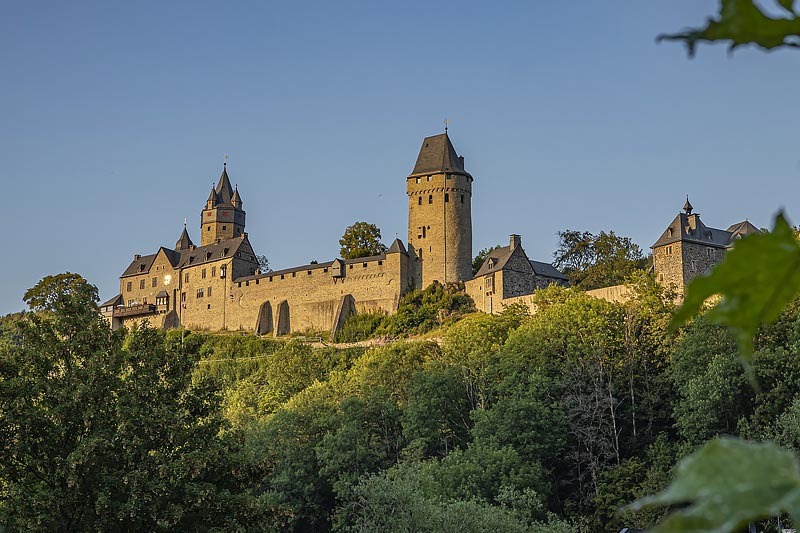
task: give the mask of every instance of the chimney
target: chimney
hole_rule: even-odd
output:
[[[510,251],[512,251],[513,252],[516,248],[521,246],[521,236],[516,234],[511,234],[510,237]]]
[[[135,254],[134,256],[134,260],[139,260],[141,257],[141,255],[139,254]]]
[[[463,170],[465,169],[464,164],[464,156],[459,156],[458,158],[461,169]]]

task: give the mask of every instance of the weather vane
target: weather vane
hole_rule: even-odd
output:
[[[447,133],[448,132],[449,120],[448,118],[445,118],[444,122],[445,128],[445,133]]]

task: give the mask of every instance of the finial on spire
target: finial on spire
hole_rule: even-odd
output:
[[[229,156],[226,152],[224,155],[224,161],[223,166],[226,167]]]
[[[446,117],[444,121],[445,127],[445,131],[446,135],[448,133],[449,119],[447,118]]]
[[[188,227],[187,226],[187,219],[185,216],[184,221],[184,228]]]
[[[689,198],[687,194],[686,199],[686,201],[684,205],[683,209],[686,213],[687,214],[691,214],[693,209],[693,207],[689,201]]]

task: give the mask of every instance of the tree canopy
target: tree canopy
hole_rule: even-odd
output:
[[[359,221],[346,228],[342,237],[339,241],[341,247],[340,252],[342,258],[347,259],[353,259],[372,256],[381,254],[385,252],[386,248],[381,242],[381,232],[377,225],[361,221]]]
[[[566,230],[559,233],[559,248],[554,254],[554,265],[567,275],[572,285],[585,289],[591,289],[621,284],[633,273],[645,269],[648,262],[641,250],[630,238],[617,236],[613,231],[607,233],[602,231],[596,235],[586,231]]]

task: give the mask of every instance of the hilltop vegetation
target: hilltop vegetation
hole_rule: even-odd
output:
[[[40,283],[33,311],[5,326],[0,358],[0,522],[12,530],[405,531],[617,531],[623,526],[650,527],[665,510],[616,513],[621,506],[665,487],[677,460],[719,434],[773,439],[800,451],[800,302],[789,306],[774,325],[761,329],[756,339],[753,367],[761,389],[751,389],[736,353],[736,342],[723,328],[700,318],[675,335],[668,333],[673,299],[644,274],[633,279],[637,297],[623,306],[591,298],[576,289],[551,288],[537,293],[538,312],[532,317],[516,308],[495,316],[474,313],[458,318],[468,307],[439,286],[410,295],[405,303],[410,318],[394,319],[397,330],[415,332],[449,321],[441,342],[405,340],[374,348],[313,347],[296,340],[153,331],[110,332],[94,311],[95,289],[74,276]]]

